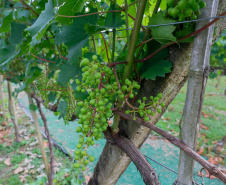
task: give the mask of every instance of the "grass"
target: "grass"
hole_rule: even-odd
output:
[[[207,146],[213,146],[216,141],[221,140],[226,134],[226,95],[225,97],[224,92],[226,85],[226,76],[220,76],[220,82],[217,88],[215,86],[217,83],[216,79],[209,79],[207,85],[205,93],[204,101],[201,118],[200,125],[202,125],[200,128],[200,132],[198,140],[198,149],[202,146],[206,147],[204,154],[207,154]],[[181,118],[186,97],[186,93],[187,83],[185,85],[167,109],[162,118],[158,121],[157,126],[172,133],[173,134],[179,137],[179,133],[180,131],[179,126],[179,122]]]

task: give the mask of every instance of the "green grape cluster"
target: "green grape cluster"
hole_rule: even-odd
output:
[[[206,4],[206,2],[205,1],[195,0],[167,0],[167,14],[171,17],[176,20],[182,21],[187,20],[192,20],[197,19],[197,18],[200,14],[200,9],[205,8]]]
[[[116,102],[120,99],[128,98],[128,97],[132,98],[137,94],[136,90],[140,88],[140,86],[136,81],[131,82],[128,78],[125,82],[120,91],[120,86],[119,81],[117,82],[116,78],[111,68],[99,62],[95,54],[90,62],[86,57],[79,63],[83,66],[82,71],[82,81],[76,78],[76,83],[77,85],[76,90],[83,93],[87,92],[89,96],[83,101],[79,101],[76,106],[81,106],[78,123],[78,124],[82,125],[76,128],[76,132],[81,134],[75,152],[75,159],[80,162],[74,163],[74,167],[77,168],[82,167],[82,170],[84,170],[86,165],[90,162],[94,161],[94,157],[89,155],[86,151],[87,151],[88,146],[95,144],[95,140],[98,140],[102,135],[101,133],[107,129],[108,125],[108,121],[112,116],[112,109],[114,102]]]
[[[160,92],[156,97],[150,96],[150,101],[146,103],[147,98],[145,97],[143,97],[143,101],[139,100],[136,102],[140,105],[139,106],[137,109],[129,110],[126,111],[126,114],[128,114],[132,113],[134,116],[134,120],[136,119],[135,117],[135,113],[137,113],[142,117],[143,117],[145,121],[149,121],[149,117],[148,117],[149,115],[154,116],[154,112],[150,109],[153,108],[155,108],[156,109],[158,113],[160,113],[162,112],[160,108],[158,108],[159,106],[164,107],[165,107],[165,104],[163,103],[159,103],[159,101],[162,97],[162,95]]]

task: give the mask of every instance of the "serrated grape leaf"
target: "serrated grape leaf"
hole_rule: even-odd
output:
[[[142,75],[142,73],[143,73],[150,68],[152,68],[153,63],[158,62],[156,61],[160,61],[164,59],[168,56],[168,51],[166,48],[162,50],[155,55],[153,57],[146,61],[141,63],[138,63],[137,67],[138,69],[139,74]],[[159,48],[161,47],[161,44],[158,42],[154,40],[151,40],[153,41],[147,43],[147,51],[145,57],[146,57],[153,53]]]
[[[74,95],[75,100],[84,100],[90,95],[86,92],[84,93],[76,91],[75,90]]]
[[[86,1],[87,0],[65,0],[65,3],[61,6],[60,7],[58,13],[59,15],[72,16],[76,13],[82,12],[81,11],[83,8]],[[59,22],[64,25],[67,24],[68,24],[72,21],[71,20],[70,18],[62,17],[59,16],[55,19]]]
[[[58,118],[59,119],[66,116],[67,114],[67,108],[68,104],[67,101],[60,101],[59,105],[58,106],[57,111],[61,113]]]
[[[26,24],[24,24],[12,22],[11,25],[11,34],[9,38],[9,42],[12,44],[17,44],[21,41],[23,37],[22,33],[25,28],[27,27]]]
[[[172,34],[173,32],[176,28],[174,25],[168,25],[166,26],[158,26],[149,28],[151,29],[151,31],[152,37],[162,44],[166,44],[172,41],[176,41],[176,37]],[[164,18],[162,12],[159,12],[151,17],[150,17],[149,21],[149,25],[153,25],[164,24],[172,23],[176,22],[176,21]]]
[[[61,85],[65,86],[69,80],[81,75],[82,72],[80,67],[78,66],[74,66],[69,64],[65,64],[60,67],[60,71],[58,75],[58,80],[57,80]]]
[[[121,12],[110,12],[108,13],[107,14],[107,15],[105,19],[104,27],[107,28],[118,28],[125,24],[125,21],[122,19]],[[108,11],[115,10],[120,10],[116,5],[112,3]]]
[[[14,46],[8,45],[9,46],[4,46],[1,48],[0,49],[0,66],[3,66],[7,64],[9,65],[11,60],[13,59],[16,53],[14,52],[16,51]]]
[[[11,10],[11,13],[5,17],[4,18],[2,23],[0,27],[0,33],[5,32],[10,32],[11,27],[11,23],[13,20],[13,13]]]
[[[45,10],[41,12],[40,16],[38,18],[31,27],[30,27],[26,30],[31,34],[32,38],[32,41],[31,46],[34,46],[35,43],[42,38],[49,25],[54,18],[55,15],[53,11],[54,7],[53,1],[51,0],[50,0],[46,3],[45,8]]]
[[[60,44],[63,43],[68,46],[68,59],[69,63],[78,65],[79,59],[82,55],[82,48],[89,45],[89,41],[88,40],[90,36],[90,34],[86,32],[85,27],[87,24],[92,25],[96,25],[98,19],[98,15],[90,15],[92,16],[88,16],[76,18],[73,19],[73,23],[72,24],[68,26],[64,26],[62,31],[56,34],[55,40],[56,44]],[[89,12],[92,13],[97,11],[95,10],[93,10]]]
[[[183,37],[195,31],[195,24],[191,24],[190,26],[181,30],[176,32],[175,35],[178,39]],[[180,43],[193,42],[194,41],[194,37],[190,37],[186,39],[185,39],[179,42],[182,42]]]
[[[157,76],[161,77],[165,77],[165,74],[171,72],[172,64],[172,62],[166,60],[163,60],[156,62],[152,64],[152,67],[147,69],[144,73],[142,73],[141,77],[147,79],[155,80]]]
[[[48,100],[51,102],[54,102],[56,98],[57,93],[55,92],[50,92],[48,96]]]

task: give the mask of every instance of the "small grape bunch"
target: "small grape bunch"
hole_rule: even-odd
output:
[[[163,111],[159,108],[159,106],[163,108],[166,105],[163,103],[159,103],[159,101],[162,97],[162,95],[160,92],[156,97],[150,96],[150,100],[147,104],[146,102],[147,98],[145,97],[143,97],[143,101],[139,100],[137,102],[139,105],[139,107],[135,109],[131,110],[127,110],[126,113],[127,114],[133,114],[134,118],[132,119],[136,120],[135,115],[137,112],[140,116],[140,117],[144,118],[145,121],[149,121],[149,115],[154,116],[154,112],[150,109],[153,108],[155,108],[159,114],[160,113]]]
[[[175,20],[180,21],[188,20],[192,20],[197,19],[197,18],[200,14],[200,12],[199,10],[204,8],[206,7],[206,3],[205,1],[195,0],[181,0],[177,1],[175,0],[167,0],[167,14],[172,18]]]

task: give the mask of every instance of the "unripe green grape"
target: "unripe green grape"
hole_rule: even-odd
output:
[[[131,99],[135,97],[134,96],[131,92],[130,97]]]
[[[82,147],[82,143],[81,145],[80,143],[75,146],[79,149],[83,148]]]
[[[158,93],[157,96],[158,98],[162,98],[162,94],[160,93]]]
[[[180,0],[178,3],[177,7],[179,7],[181,9],[185,9],[187,4],[187,1],[186,3],[187,0]]]
[[[104,104],[104,103],[101,99],[98,103],[99,106],[103,106]]]
[[[81,151],[79,150],[75,150],[74,154],[75,152],[75,155],[80,155]]]
[[[172,14],[169,14],[173,17],[176,17],[178,15],[179,11],[177,8],[173,8],[170,13]]]
[[[87,164],[88,166],[89,160],[85,160],[83,163],[86,167]]]
[[[91,162],[95,161],[95,157],[93,156],[89,156],[89,161]]]
[[[80,158],[77,154],[74,158],[75,160],[79,160]]]
[[[105,88],[103,88],[99,91],[103,94],[106,92]]]
[[[149,121],[149,118],[147,117],[144,118],[145,121]]]
[[[174,6],[174,2],[176,1],[173,0],[167,0],[167,5],[170,6]]]
[[[107,90],[111,90],[112,88],[112,86],[111,85],[107,85],[106,88]]]
[[[89,144],[92,140],[92,138],[91,137],[87,137],[86,140]]]
[[[161,109],[157,109],[157,112],[160,113],[162,112]]]
[[[75,81],[77,85],[80,85],[81,83],[79,79],[76,79]]]
[[[75,168],[79,168],[80,167],[80,163],[74,163],[73,166]]]
[[[184,11],[186,12],[184,13],[186,17],[190,17],[192,14],[192,9],[188,8]]]
[[[169,8],[167,11],[169,15],[172,15],[172,12],[173,8]]]
[[[77,134],[78,133],[82,131],[82,128],[81,127],[77,127],[76,130]]]
[[[87,154],[86,151],[82,150],[84,151],[81,151],[81,155],[84,156]]]
[[[79,93],[81,91],[81,87],[79,86],[77,86],[76,89]]]
[[[204,1],[200,1],[199,4],[199,8],[202,9],[206,7],[206,2]]]
[[[97,79],[101,78],[101,73],[98,72],[94,74],[94,78]]]
[[[77,141],[81,144],[84,142],[84,138],[81,138]]]
[[[97,102],[93,99],[91,101],[90,99],[90,104],[93,105]]]
[[[126,91],[127,90],[127,86],[125,85],[123,85],[121,89],[123,90],[121,91]]]
[[[89,60],[86,58],[84,58],[81,62],[81,66],[87,66],[85,65],[89,64]]]
[[[97,59],[97,55],[93,55],[92,58],[95,62]]]
[[[120,95],[119,96],[120,99],[124,99],[124,95],[122,94]]]

